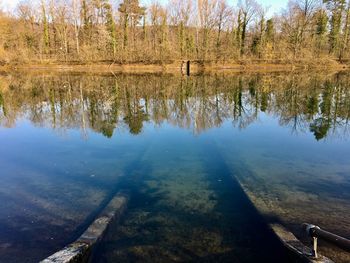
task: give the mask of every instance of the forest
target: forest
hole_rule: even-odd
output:
[[[95,62],[116,63],[125,63],[162,64],[185,60],[222,63],[233,61],[251,61],[278,63],[301,61],[326,61],[347,62],[349,57],[350,21],[350,0],[290,0],[285,8],[270,16],[269,7],[260,5],[254,0],[229,1],[225,0],[169,0],[165,2],[151,1],[146,7],[137,0],[45,0],[37,1],[23,0],[12,12],[0,10],[0,65],[12,64],[56,62],[67,63],[91,63]]]

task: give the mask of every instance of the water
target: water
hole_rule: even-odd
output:
[[[96,262],[249,262],[256,262],[256,258],[270,262],[286,262],[288,257],[265,224],[279,221],[303,239],[299,225],[305,221],[350,238],[350,86],[350,75],[343,73],[329,75],[271,74],[196,76],[188,78],[170,75],[140,75],[12,74],[0,76],[0,262],[37,262],[77,238],[113,195],[121,189],[127,189],[131,196],[130,205],[119,227],[111,232],[112,238],[100,248]],[[321,251],[339,262],[349,262],[349,255],[324,244]]]

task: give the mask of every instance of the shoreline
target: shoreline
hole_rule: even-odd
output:
[[[101,62],[91,63],[74,63],[70,62],[66,63],[57,62],[43,63],[39,63],[35,62],[26,64],[8,64],[0,66],[0,72],[27,71],[37,71],[42,72],[53,71],[58,72],[93,73],[169,73],[186,75],[186,61],[175,61],[175,62],[164,64],[155,63],[151,64],[137,63],[129,63],[121,64]],[[346,64],[342,64],[335,61],[324,61],[320,60],[312,63],[301,62],[293,63],[283,62],[279,63],[265,62],[260,63],[248,61],[240,62],[229,62],[225,63],[217,62],[208,62],[190,61],[190,74],[213,73],[258,73],[289,72],[293,71],[297,72],[301,72],[310,70],[315,71],[345,71],[350,70],[350,65]]]

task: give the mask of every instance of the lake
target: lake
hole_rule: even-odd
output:
[[[302,240],[306,241],[300,225],[307,222],[350,238],[350,73],[324,74],[230,74],[202,75],[187,77],[163,74],[103,74],[95,75],[79,74],[17,73],[0,75],[0,262],[38,262],[76,239],[86,228],[111,198],[121,189],[130,192],[130,204],[119,226],[111,232],[111,238],[99,250],[95,262],[258,262],[288,262],[289,257],[268,227],[268,223],[277,222],[284,225]],[[339,262],[350,262],[350,255],[321,242],[321,253]]]

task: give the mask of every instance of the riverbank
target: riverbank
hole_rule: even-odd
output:
[[[65,72],[75,72],[80,73],[84,72],[91,73],[123,72],[128,73],[172,73],[187,74],[188,61],[170,61],[166,63],[126,63],[124,64],[107,61],[101,61],[85,63],[76,61],[70,62],[49,61],[41,62],[34,61],[26,64],[7,64],[0,66],[0,71],[6,72],[11,71],[41,71],[46,72],[50,71]],[[310,70],[317,71],[335,71],[350,70],[349,63],[340,63],[334,60],[323,60],[305,61],[301,60],[297,61],[277,60],[244,60],[240,61],[222,62],[205,61],[189,61],[189,74],[224,72],[230,73],[239,72],[279,72],[302,71]]]

